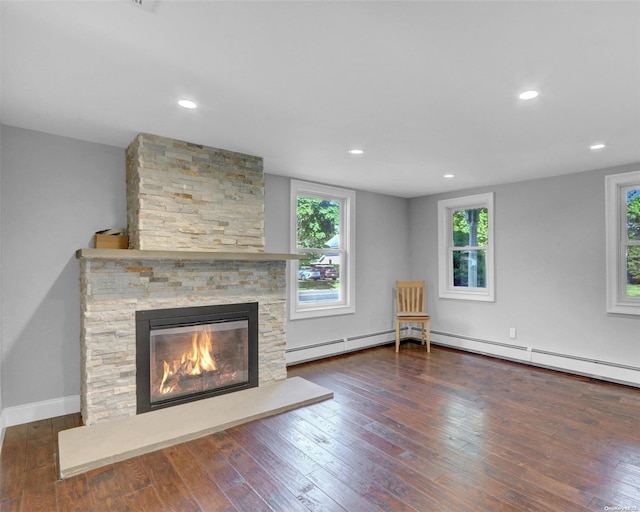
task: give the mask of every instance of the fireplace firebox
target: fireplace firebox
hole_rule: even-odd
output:
[[[154,410],[258,386],[258,303],[241,303],[194,307],[136,311],[136,389],[138,414]]]

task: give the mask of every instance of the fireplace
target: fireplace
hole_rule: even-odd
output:
[[[141,410],[151,410],[186,401],[189,394],[173,391],[151,398],[151,330],[157,328],[157,341],[154,357],[166,360],[171,369],[176,357],[162,354],[169,338],[187,338],[187,356],[193,345],[193,338],[192,319],[180,319],[173,325],[161,322],[176,315],[169,308],[203,307],[258,302],[258,355],[256,363],[252,320],[248,326],[249,383],[245,384],[244,369],[241,377],[215,377],[205,372],[205,382],[190,382],[184,374],[170,376],[172,380],[197,389],[195,397],[205,396],[221,382],[220,393],[257,383],[258,387],[286,379],[286,337],[285,333],[286,261],[298,255],[264,253],[264,181],[262,158],[148,134],[138,134],[126,150],[126,179],[129,250],[81,249],[76,254],[80,262],[81,320],[81,411],[84,424],[91,425],[135,416]],[[138,349],[136,329],[138,311],[141,321],[151,321],[147,338]],[[215,331],[221,318],[214,316],[208,327],[198,327],[202,336],[221,337]],[[155,319],[152,310],[164,310]],[[146,363],[138,363],[140,350]],[[196,347],[208,342],[195,340]]]
[[[136,311],[136,390],[138,414],[154,410],[257,386],[258,382],[258,303],[247,303]]]

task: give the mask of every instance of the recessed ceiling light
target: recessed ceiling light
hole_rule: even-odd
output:
[[[350,149],[348,152],[353,155],[361,155],[365,152],[361,149],[360,149],[352,148],[354,149]]]
[[[602,143],[598,143],[590,146],[590,149],[593,150],[600,150],[605,148],[606,146],[606,145]]]
[[[454,174],[448,173],[446,174],[445,174],[442,176],[446,179],[452,179],[456,176]]]
[[[190,100],[184,99],[178,100],[178,104],[182,107],[186,109],[194,109],[197,107],[196,103]]]
[[[529,100],[535,98],[539,95],[538,91],[532,90],[528,90],[523,92],[519,95],[519,98],[525,100]]]

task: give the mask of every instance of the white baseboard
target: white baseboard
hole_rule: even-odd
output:
[[[310,346],[286,349],[286,359],[287,365],[291,365],[347,353],[363,349],[390,343],[395,341],[395,330],[373,333],[319,343]]]
[[[80,395],[73,396],[65,397],[11,407],[5,408],[2,412],[2,418],[0,423],[4,427],[8,427],[39,420],[80,412]]]
[[[430,337],[433,343],[476,353],[492,356],[536,366],[594,378],[636,387],[640,387],[640,368],[623,364],[598,360],[567,354],[558,353],[520,346],[467,337],[450,333],[432,332]]]
[[[569,356],[539,351],[534,349],[531,354],[531,364],[548,368],[556,369],[608,381],[632,386],[636,387],[640,387],[640,368],[635,368],[630,366],[595,360],[588,360],[584,358],[576,358]]]

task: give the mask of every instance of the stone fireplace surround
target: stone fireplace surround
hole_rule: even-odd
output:
[[[285,337],[286,259],[295,259],[294,255],[264,253],[264,180],[260,158],[147,134],[139,134],[127,149],[127,202],[130,242],[130,250],[82,249],[75,254],[80,261],[81,315],[81,411],[84,424],[90,425],[136,415],[135,362],[135,311],[142,310],[259,301],[259,386],[286,379]]]
[[[143,251],[126,251],[127,255],[115,254],[124,251],[80,250],[82,303],[81,354],[82,379],[81,384],[81,411],[85,425],[136,415],[136,350],[135,311],[142,310],[249,302],[259,300],[259,386],[286,378],[285,341],[285,260],[255,259],[209,259],[212,255],[204,255],[202,259],[197,259],[199,252],[188,255],[159,251],[148,254]],[[278,255],[263,255],[262,257],[284,258]],[[241,258],[236,254],[226,254],[232,258]]]

